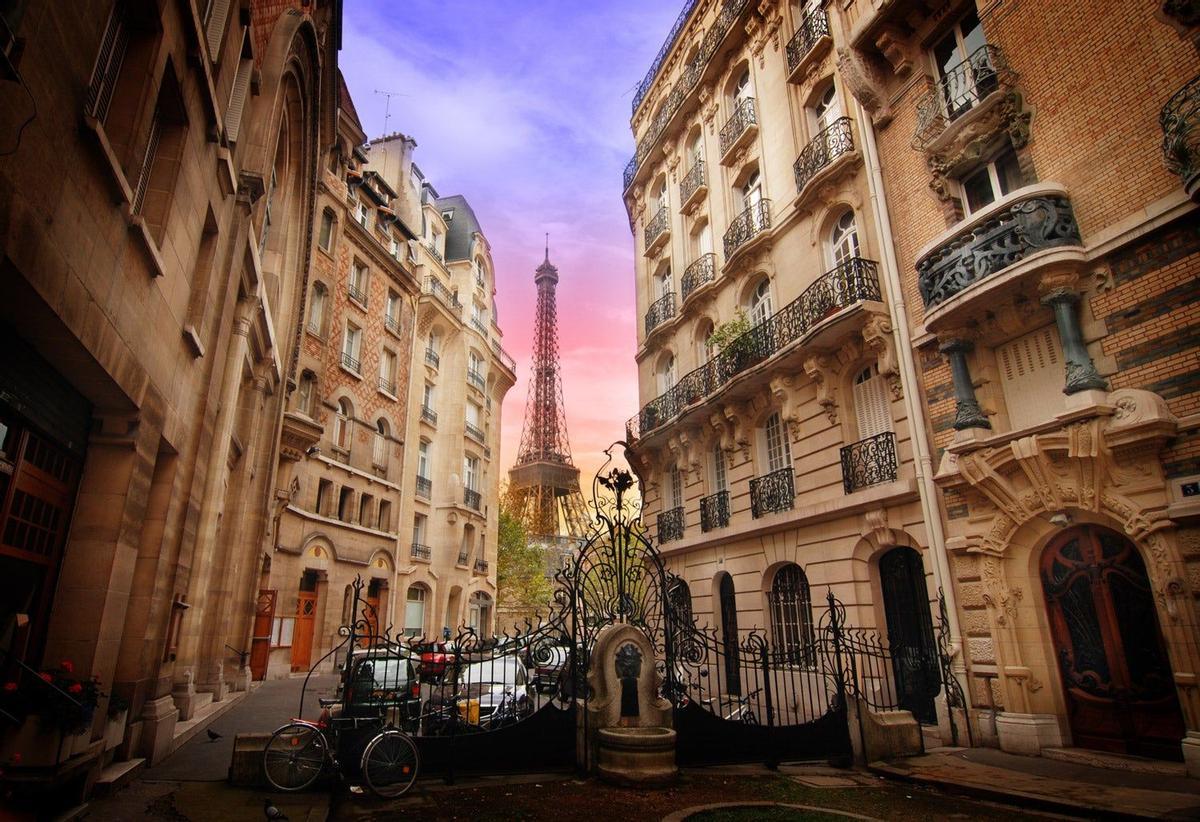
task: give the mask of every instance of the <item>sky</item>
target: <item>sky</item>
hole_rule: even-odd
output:
[[[385,99],[377,90],[404,94],[391,100],[387,131],[401,131],[417,140],[416,162],[441,195],[463,194],[472,205],[492,246],[502,342],[518,363],[518,381],[503,404],[501,469],[507,474],[519,446],[531,362],[536,294],[532,274],[544,257],[544,234],[550,233],[550,258],[559,270],[558,303],[559,345],[570,442],[586,490],[607,446],[624,435],[624,421],[637,413],[637,389],[633,241],[622,200],[622,172],[635,147],[629,125],[632,90],[645,74],[683,3],[677,0],[346,0],[341,66],[368,137],[384,134]]]

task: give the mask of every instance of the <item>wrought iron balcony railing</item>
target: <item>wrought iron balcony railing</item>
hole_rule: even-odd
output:
[[[394,397],[396,395],[397,385],[395,381],[388,379],[384,377],[380,377],[379,382],[379,390]]]
[[[422,420],[432,425],[436,426],[438,421],[438,415],[436,411],[427,406],[422,406],[421,413]]]
[[[474,572],[485,575],[489,572],[489,564],[487,560],[480,559],[475,561],[474,566]]]
[[[770,200],[764,199],[753,204],[732,220],[723,238],[724,253],[727,262],[737,250],[758,235],[771,227],[770,212]]]
[[[686,23],[698,0],[686,0],[682,9],[646,74],[635,90],[632,103],[632,112],[635,113],[652,85],[662,64],[673,46],[676,39]]]
[[[385,328],[389,331],[397,335],[401,334],[400,322],[398,318],[389,314],[385,314]]]
[[[875,261],[852,258],[818,278],[796,299],[766,320],[732,341],[712,360],[682,377],[670,390],[644,406],[637,417],[629,421],[626,432],[635,439],[668,422],[689,406],[720,389],[742,372],[777,353],[807,334],[819,323],[836,312],[865,300],[881,300]]]
[[[684,507],[676,507],[657,515],[657,533],[659,543],[664,543],[669,541],[681,539],[684,532]]]
[[[658,326],[675,316],[675,302],[673,293],[668,293],[651,304],[645,316],[645,332],[647,336]]]
[[[456,294],[452,293],[438,278],[431,276],[424,277],[423,288],[423,292],[436,298],[455,313],[460,315],[463,307]]]
[[[655,241],[667,231],[669,224],[669,218],[667,206],[664,204],[646,226],[644,232],[644,246],[648,250],[654,247]]]
[[[464,488],[464,502],[466,506],[478,512],[481,508],[481,495],[478,491],[468,488]]]
[[[750,480],[750,484],[752,516],[758,519],[766,514],[793,509],[795,496],[793,469],[789,467]]]
[[[467,381],[481,391],[486,390],[486,381],[483,375],[478,371],[469,369],[467,372]]]
[[[356,374],[360,374],[360,363],[358,359],[346,352],[342,352],[341,357],[341,363],[343,366]]]
[[[680,183],[680,204],[687,204],[699,190],[707,185],[705,161],[698,159]]]
[[[469,552],[465,550],[459,553],[457,560],[457,565],[466,567],[468,565],[469,557]]]
[[[490,343],[494,352],[499,358],[501,362],[506,368],[514,373],[516,372],[516,365],[515,360],[501,345],[496,339],[491,339]]]
[[[969,111],[995,91],[1015,85],[1017,76],[1008,66],[1002,51],[995,45],[985,45],[975,50],[964,60],[944,73],[917,103],[917,126],[913,141],[914,147],[921,150],[939,137],[948,125]]]
[[[641,165],[650,155],[671,121],[697,86],[707,65],[737,21],[740,16],[750,5],[750,0],[726,0],[712,26],[705,34],[695,55],[682,69],[680,76],[660,107],[637,146],[635,154],[625,168],[623,179],[623,189],[627,190],[633,182]],[[652,84],[652,79],[641,92],[643,96]],[[635,109],[639,99],[635,94]]]
[[[486,321],[482,318],[477,316],[472,316],[470,321],[473,327],[487,340],[489,332]]]
[[[349,283],[347,288],[347,292],[349,297],[361,305],[366,306],[368,301],[367,292],[362,288],[352,283]]]
[[[431,243],[426,243],[426,247],[431,256],[435,258],[440,263],[444,264],[444,255]]]
[[[1178,175],[1186,184],[1200,173],[1200,76],[1197,76],[1171,97],[1160,112],[1160,124],[1164,135],[1162,145],[1165,163],[1169,171]]]
[[[416,494],[426,499],[431,498],[432,488],[432,483],[429,478],[418,475],[416,479]]]
[[[693,291],[714,280],[715,276],[715,254],[710,252],[701,256],[688,266],[681,279],[681,290],[682,300],[686,301],[688,297]]]
[[[835,159],[854,150],[851,122],[847,116],[838,119],[820,131],[803,149],[794,165],[794,171],[797,193],[801,193],[817,173],[831,164]]]
[[[998,211],[989,211],[919,259],[917,265],[919,291],[927,309],[940,304],[982,280],[1020,261],[1030,254],[1050,248],[1083,244],[1068,197],[1042,191],[1016,200]]]
[[[723,157],[733,147],[750,126],[757,124],[756,108],[754,98],[747,97],[738,102],[726,123],[721,130],[719,139],[720,151]]]
[[[822,37],[830,36],[828,18],[824,9],[819,7],[806,13],[786,47],[788,70],[790,74],[812,50]]]
[[[846,494],[874,485],[896,480],[898,475],[898,465],[894,432],[885,432],[844,447],[840,451],[844,490]]]
[[[485,434],[483,430],[477,426],[467,421],[465,424],[465,434],[481,444],[485,443]]]
[[[432,349],[428,348],[425,351],[425,362],[435,368],[440,368],[440,355]]]
[[[410,555],[413,559],[426,560],[431,560],[432,554],[432,549],[428,546],[415,542],[411,544]]]
[[[726,489],[701,499],[700,512],[701,530],[705,533],[728,525],[730,516],[729,507],[729,494]]]

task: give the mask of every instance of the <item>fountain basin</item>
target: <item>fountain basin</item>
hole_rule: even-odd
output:
[[[674,781],[678,774],[675,758],[677,734],[673,729],[662,727],[613,727],[597,729],[598,756],[597,771],[601,778],[612,783],[642,787],[667,784]]]

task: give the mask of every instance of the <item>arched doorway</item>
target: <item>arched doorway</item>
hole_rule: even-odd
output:
[[[1041,560],[1041,579],[1074,742],[1080,747],[1179,760],[1185,728],[1144,562],[1134,544],[1115,532],[1095,526],[1078,526],[1062,533],[1046,547]]]
[[[741,695],[737,611],[734,586],[731,575],[722,572],[719,582],[719,595],[724,663],[727,693],[733,695]]]
[[[940,690],[941,683],[937,652],[932,629],[932,620],[922,561],[917,551],[908,547],[896,547],[883,554],[879,561],[879,571],[896,687],[897,702],[902,709],[909,710],[918,721],[924,724],[937,724],[937,718],[934,700]]]

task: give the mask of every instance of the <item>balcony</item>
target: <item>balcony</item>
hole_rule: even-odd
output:
[[[628,422],[627,433],[635,439],[644,436],[684,412],[689,406],[722,389],[743,372],[823,328],[825,323],[840,312],[864,301],[881,301],[875,261],[853,257],[820,277],[797,298],[767,320],[738,337],[709,362],[685,375],[670,390],[644,406],[638,416]]]
[[[686,0],[685,4],[660,48],[660,49],[643,79],[636,88],[632,103],[632,113],[635,114],[657,76],[658,72],[699,0]]]
[[[444,256],[440,250],[436,246],[431,243],[426,243],[426,248],[430,255],[440,264],[444,265]]]
[[[917,150],[929,152],[944,142],[949,133],[958,131],[957,126],[977,117],[965,118],[973,110],[980,111],[1000,102],[1001,96],[1015,86],[1017,76],[1008,66],[1003,54],[997,46],[985,45],[973,52],[964,60],[944,73],[917,103],[917,127],[912,143]]]
[[[421,420],[436,427],[438,420],[438,415],[436,411],[429,407],[423,405],[421,411]]]
[[[459,552],[457,559],[457,565],[461,567],[467,567],[469,562],[469,552],[465,550]]]
[[[715,494],[702,498],[700,505],[700,512],[701,530],[705,533],[717,529],[726,527],[729,523],[729,496],[728,491],[721,491]]]
[[[341,352],[341,365],[356,375],[361,374],[361,366],[360,361],[349,353],[345,352]]]
[[[651,304],[645,316],[645,332],[647,337],[660,325],[675,316],[675,302],[673,293],[668,293]]]
[[[425,362],[429,365],[436,369],[440,367],[440,355],[432,349],[428,348],[425,351]]]
[[[851,122],[847,116],[836,120],[818,133],[801,152],[794,166],[794,173],[798,199],[803,196],[807,187],[823,171],[832,166],[838,158],[851,154],[854,150]]]
[[[758,129],[755,102],[753,98],[744,98],[736,104],[728,120],[721,130],[719,140],[722,163],[728,165],[734,151],[743,146],[756,134]]]
[[[349,283],[347,289],[349,298],[366,308],[368,301],[367,291],[354,283]]]
[[[644,230],[644,255],[648,257],[653,255],[656,250],[666,243],[670,236],[668,208],[663,204],[659,210],[646,226]]]
[[[489,572],[489,565],[488,561],[481,559],[475,561],[473,569],[476,574],[485,575]]]
[[[1019,189],[953,228],[920,255],[917,262],[918,285],[926,310],[926,324],[942,322],[968,299],[958,296],[971,291],[971,303],[980,295],[994,292],[1001,287],[1018,285],[1022,273],[1042,269],[1044,263],[1061,262],[1067,257],[1084,263],[1081,237],[1065,190],[1052,184],[1040,184]],[[990,279],[986,288],[978,284]]]
[[[793,469],[789,467],[750,480],[751,506],[753,518],[759,518],[768,514],[793,509],[795,495]]]
[[[477,426],[469,422],[464,423],[466,436],[470,437],[481,444],[485,444],[486,440],[484,431]]]
[[[416,478],[416,495],[426,499],[430,499],[432,492],[432,483],[429,478],[418,475]]]
[[[826,51],[831,42],[828,18],[824,9],[818,7],[806,13],[786,47],[789,81],[795,83],[801,82],[807,68]]]
[[[514,359],[501,345],[497,339],[491,339],[490,344],[495,355],[499,358],[502,365],[512,373],[516,374],[516,364]]]
[[[481,511],[481,495],[478,491],[468,488],[464,488],[464,504],[473,510],[477,511]]]
[[[894,432],[885,432],[841,448],[840,454],[844,491],[848,494],[867,487],[896,480],[898,475],[898,465]]]
[[[701,159],[696,161],[680,183],[680,190],[681,212],[686,211],[694,204],[701,201],[708,190],[705,162]]]
[[[384,320],[386,330],[398,336],[402,336],[402,333],[399,319],[391,314],[386,314]]]
[[[732,220],[723,238],[724,252],[725,259],[727,264],[739,250],[771,227],[770,212],[770,200],[763,199],[753,204]]]
[[[683,538],[684,528],[684,507],[676,507],[658,515],[657,520],[657,536],[660,544]]]
[[[379,382],[379,390],[388,395],[394,397],[396,396],[397,386],[396,382],[388,379],[384,377],[380,377]]]
[[[423,294],[432,296],[440,302],[456,316],[460,318],[463,306],[458,299],[457,295],[451,292],[437,277],[428,276],[423,279]]]
[[[1165,163],[1169,171],[1180,177],[1189,196],[1194,200],[1200,200],[1200,75],[1188,83],[1169,100],[1160,112],[1160,124],[1164,135],[1162,144]]]
[[[467,372],[467,382],[482,392],[486,390],[486,381],[483,375],[478,371],[469,369]]]
[[[470,320],[472,326],[483,336],[486,341],[489,337],[489,330],[486,322],[481,316],[472,316]]]
[[[701,256],[691,264],[685,270],[681,280],[681,289],[682,301],[686,302],[689,296],[694,292],[715,279],[715,254],[710,252]]]
[[[411,544],[410,553],[412,559],[428,562],[432,559],[432,549],[428,546],[415,542]]]

